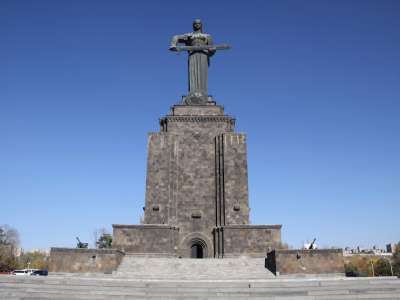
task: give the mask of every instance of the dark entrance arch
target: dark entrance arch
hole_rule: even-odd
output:
[[[191,258],[204,258],[204,254],[203,247],[200,243],[193,243],[191,247]]]
[[[209,258],[209,245],[212,245],[211,241],[208,240],[207,236],[206,236],[199,232],[194,232],[186,236],[180,244],[182,251],[180,252],[182,257],[191,258],[200,258],[204,259],[205,258]]]

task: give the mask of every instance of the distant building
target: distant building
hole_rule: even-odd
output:
[[[387,244],[386,249],[382,249],[375,245],[371,248],[363,248],[359,246],[355,248],[349,247],[345,247],[343,251],[343,254],[347,256],[356,255],[362,255],[383,256],[391,256],[394,251],[391,250],[396,247],[396,244]]]
[[[387,244],[386,247],[386,251],[389,253],[395,253],[397,246],[397,244],[395,243],[389,243],[391,244]]]

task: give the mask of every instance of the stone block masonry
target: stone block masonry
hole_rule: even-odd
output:
[[[119,225],[113,224],[113,247],[120,249],[122,251],[129,253],[145,254],[159,256],[176,256],[176,246],[178,235],[178,228],[167,225],[158,224],[150,225]]]
[[[217,257],[237,257],[241,256],[258,257],[265,257],[268,250],[271,249],[281,248],[281,225],[227,225],[216,228],[217,234],[223,236],[217,239]]]
[[[277,275],[298,274],[310,274],[314,275],[319,274],[323,274],[344,275],[344,263],[342,249],[324,249],[306,250],[302,249],[294,250],[281,250],[277,249],[267,253],[266,263],[266,267],[273,273]]]
[[[267,250],[280,244],[280,226],[249,226],[249,211],[246,134],[234,132],[235,119],[224,114],[223,107],[211,102],[205,105],[176,105],[171,108],[170,114],[160,120],[160,132],[150,133],[148,139],[148,151],[144,224],[132,226],[114,225],[114,247],[132,254],[143,252],[173,254],[179,257],[212,257],[223,258],[225,254],[231,256],[265,256]]]
[[[116,270],[120,264],[123,257],[124,253],[118,250],[110,249],[85,249],[63,248],[57,248],[53,247],[50,251],[49,270],[51,272],[89,273],[110,273]]]

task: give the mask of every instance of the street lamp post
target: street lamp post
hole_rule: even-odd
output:
[[[372,271],[372,276],[375,277],[374,266],[372,259],[370,262],[371,263]]]

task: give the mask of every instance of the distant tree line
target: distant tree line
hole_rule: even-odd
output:
[[[345,264],[345,271],[347,276],[361,277],[372,276],[392,276],[392,275],[400,277],[400,242],[396,245],[396,249],[392,256],[393,257],[379,257],[375,256],[371,258],[367,256],[355,255],[350,258],[350,261]]]
[[[38,251],[22,252],[19,250],[20,242],[19,235],[17,230],[6,225],[0,225],[0,272],[9,272],[18,269],[23,269],[27,268],[36,269],[48,269],[48,254]],[[112,248],[112,235],[108,233],[105,228],[95,230],[95,248],[103,249]]]
[[[48,269],[48,258],[46,254],[42,252],[38,251],[26,252],[19,253],[19,235],[17,230],[6,225],[0,225],[0,272],[8,272],[12,271],[16,269],[30,268],[35,269]]]

